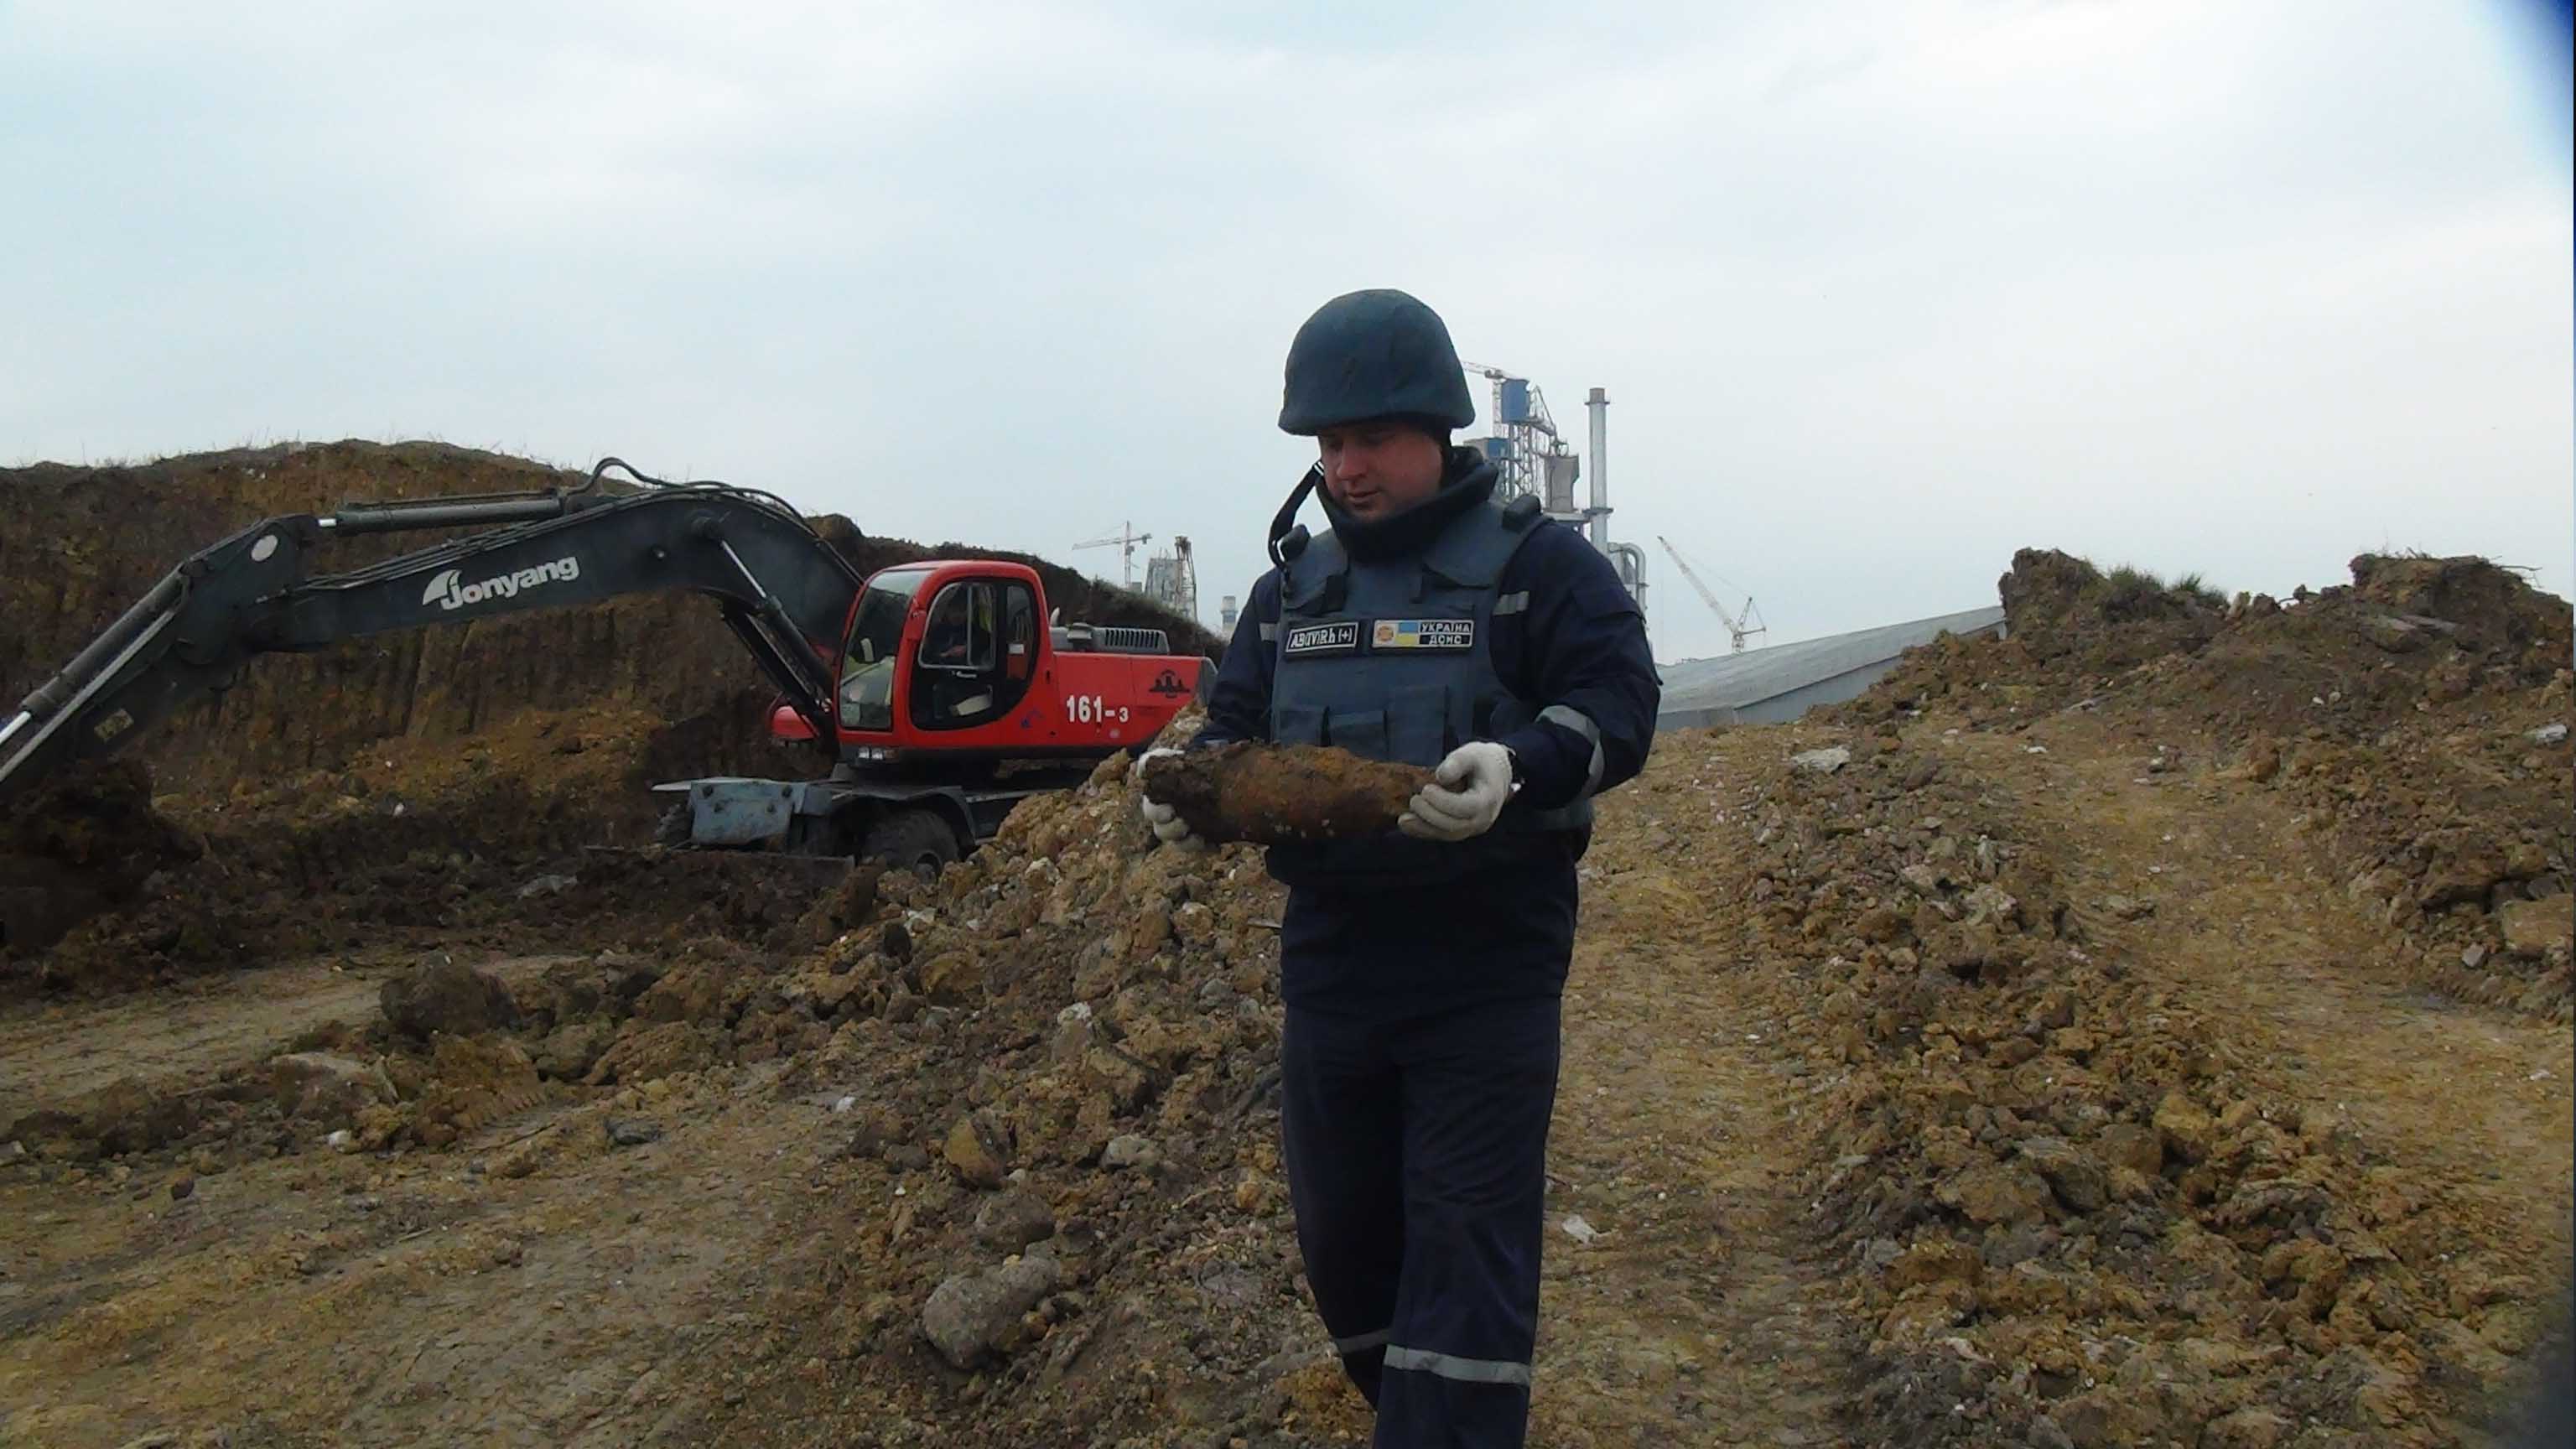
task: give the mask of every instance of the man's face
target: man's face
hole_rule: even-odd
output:
[[[1373,521],[1397,514],[1428,500],[1439,490],[1445,461],[1440,444],[1427,433],[1402,423],[1385,420],[1369,420],[1321,431],[1318,443],[1325,484],[1334,501],[1358,520]]]

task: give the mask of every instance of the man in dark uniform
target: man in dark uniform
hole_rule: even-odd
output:
[[[1282,929],[1284,1153],[1305,1267],[1322,1317],[1350,1376],[1378,1410],[1377,1446],[1516,1446],[1526,1434],[1543,1231],[1544,1151],[1558,1072],[1560,1003],[1577,917],[1576,863],[1588,843],[1593,795],[1635,776],[1647,756],[1660,692],[1640,614],[1608,561],[1577,532],[1543,518],[1534,500],[1498,502],[1493,464],[1448,438],[1475,417],[1464,375],[1442,319],[1406,293],[1378,290],[1334,298],[1303,325],[1288,354],[1280,428],[1316,438],[1320,455],[1271,526],[1273,570],[1256,582],[1211,695],[1209,721],[1192,748],[1237,740],[1321,744],[1437,770],[1398,826],[1380,839],[1272,848],[1268,866],[1289,888]],[[1317,492],[1333,530],[1312,539],[1293,519],[1307,492]],[[1145,815],[1163,841],[1186,842],[1187,826],[1149,800]]]

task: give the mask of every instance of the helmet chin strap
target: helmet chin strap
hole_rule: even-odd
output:
[[[1282,548],[1294,528],[1295,516],[1309,494],[1317,488],[1324,476],[1320,460],[1304,474],[1273,519],[1268,532],[1267,553],[1274,566],[1285,567],[1289,557]]]

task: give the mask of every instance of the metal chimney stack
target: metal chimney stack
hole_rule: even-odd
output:
[[[1586,405],[1589,413],[1591,477],[1588,534],[1595,547],[1606,551],[1609,545],[1607,518],[1610,512],[1607,487],[1606,452],[1606,411],[1608,400],[1604,389],[1595,386],[1589,392]]]

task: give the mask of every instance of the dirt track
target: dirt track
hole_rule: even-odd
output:
[[[1687,899],[1687,879],[1662,871],[1634,871],[1594,888],[1567,1002],[1566,1061],[1551,1144],[1550,1223],[1534,1429],[1540,1443],[1588,1448],[1647,1443],[1818,1445],[1836,1443],[1853,1371],[1848,1327],[1841,1323],[1796,1161],[1770,1149],[1795,1131],[1794,1106],[1812,1092],[1805,1063],[1780,1056],[1771,1018],[1732,1001],[1722,987],[1729,964],[1657,925]],[[1576,1216],[1601,1235],[1585,1246],[1562,1230]]]
[[[2484,1250],[2511,1264],[2564,1263],[2570,1252],[2567,1188],[2576,1171],[2576,1117],[2571,1117],[2570,1027],[2449,1000],[2390,970],[2389,932],[2341,892],[2301,847],[2299,821],[2271,798],[2206,778],[2139,775],[2137,754],[2093,724],[2064,723],[2006,741],[1975,742],[2002,769],[2015,748],[2038,781],[2027,797],[2041,809],[2080,897],[2128,896],[2158,907],[2151,917],[2111,928],[2120,949],[2211,1019],[2232,1022],[2242,1067],[2270,1094],[2347,1119],[2363,1137],[2473,1203]],[[2034,742],[2056,752],[2036,761],[2025,753]]]

